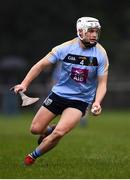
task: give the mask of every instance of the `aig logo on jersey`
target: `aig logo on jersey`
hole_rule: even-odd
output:
[[[46,106],[49,106],[51,104],[53,100],[49,98],[47,98],[47,100],[46,98],[44,102]]]
[[[86,83],[86,81],[88,74],[88,70],[87,69],[83,69],[72,67],[71,74],[71,78],[77,82],[84,83]]]

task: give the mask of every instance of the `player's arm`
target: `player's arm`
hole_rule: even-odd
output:
[[[100,105],[106,93],[107,89],[107,81],[108,75],[106,74],[107,75],[99,76],[98,77],[98,84],[96,93],[95,102],[98,102]]]
[[[107,54],[105,50],[103,48],[103,52],[102,50],[103,55],[100,60],[99,63],[98,69],[97,71],[98,77],[97,75],[98,81],[97,88],[96,92],[95,99],[94,103],[92,104],[92,108],[91,110],[94,115],[98,115],[100,114],[102,109],[101,108],[101,103],[106,93],[107,89],[107,85],[108,73],[109,63]]]
[[[26,91],[26,90],[30,84],[43,70],[47,67],[53,64],[48,60],[47,56],[46,56],[43,58],[34,65],[27,74],[23,81],[22,80],[21,84],[19,84],[14,87],[14,90],[16,93],[21,90],[24,91],[22,92]]]
[[[102,76],[98,76],[98,84],[96,92],[95,100],[92,106],[92,109],[95,109],[95,111],[94,115],[97,115],[101,113],[101,103],[106,93],[107,89],[107,81],[108,75],[106,72],[106,74]]]

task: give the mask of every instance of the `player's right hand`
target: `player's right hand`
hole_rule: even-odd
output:
[[[24,84],[20,84],[16,85],[9,90],[13,90],[16,94],[20,91],[25,92],[27,89]]]

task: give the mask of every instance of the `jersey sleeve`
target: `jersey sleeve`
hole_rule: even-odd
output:
[[[61,59],[61,49],[60,45],[55,47],[46,55],[46,57],[50,62],[54,64]]]
[[[97,72],[98,76],[102,76],[108,73],[109,62],[108,57],[106,52],[105,51],[99,62],[98,72],[97,70]]]

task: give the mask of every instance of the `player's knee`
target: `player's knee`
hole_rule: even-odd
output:
[[[30,128],[30,132],[33,134],[40,134],[44,131],[39,127],[41,126],[39,126],[35,124],[36,125],[32,124]]]

